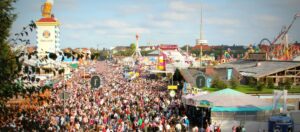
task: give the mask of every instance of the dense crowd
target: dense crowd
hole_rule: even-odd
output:
[[[149,132],[178,131],[186,131],[190,130],[197,131],[201,131],[196,128],[190,128],[190,123],[180,102],[180,92],[173,98],[170,97],[166,89],[167,83],[162,81],[149,79],[141,77],[131,81],[126,80],[123,76],[123,71],[121,66],[112,66],[104,62],[98,62],[95,66],[97,74],[101,76],[102,80],[102,84],[101,88],[92,90],[89,82],[85,83],[85,79],[80,75],[81,71],[74,73],[70,81],[71,85],[67,87],[64,86],[52,89],[51,97],[48,101],[48,105],[42,106],[35,110],[22,110],[10,108],[9,110],[1,112],[0,121],[0,126],[1,130],[22,131],[29,131],[33,130],[40,131],[100,131],[104,132],[143,131]],[[64,91],[70,92],[70,98],[66,100],[62,100],[59,96]]]

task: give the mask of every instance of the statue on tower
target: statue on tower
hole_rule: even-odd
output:
[[[53,15],[52,14],[51,10],[52,12],[53,0],[46,0],[46,1],[44,5],[43,4],[41,8],[42,14],[42,16],[45,18],[49,18]]]

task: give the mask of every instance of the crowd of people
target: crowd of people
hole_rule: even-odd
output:
[[[80,70],[74,73],[69,81],[71,85],[54,88],[52,90],[51,96],[47,101],[47,105],[39,106],[37,110],[32,110],[16,108],[12,108],[1,112],[0,121],[0,130],[9,131],[30,131],[34,130],[39,131],[91,131],[114,132],[134,131],[157,132],[162,132],[201,131],[196,127],[191,128],[189,118],[185,115],[185,111],[180,99],[181,94],[179,91],[174,98],[171,98],[166,88],[168,83],[158,80],[153,80],[141,77],[131,81],[124,79],[123,74],[122,66],[113,66],[104,62],[97,62],[94,66],[90,66],[96,68],[96,74],[100,76],[102,80],[100,89],[92,89],[87,79],[83,78]],[[61,99],[60,95],[63,91],[70,93],[69,99],[64,100]],[[64,83],[63,81],[59,83]]]

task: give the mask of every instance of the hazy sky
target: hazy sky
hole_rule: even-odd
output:
[[[148,43],[163,44],[195,45],[195,39],[199,38],[200,26],[200,7],[203,6],[204,28],[204,36],[210,44],[236,44],[247,45],[250,43],[258,43],[263,38],[269,38],[271,41],[280,31],[282,26],[290,24],[294,15],[300,11],[300,0],[201,0],[106,0],[54,0],[54,7],[53,12],[55,16],[61,23],[61,47],[97,47],[97,43],[100,47],[104,47],[108,48],[118,45],[128,45],[135,41],[135,34],[139,32],[141,45],[145,45]],[[23,26],[28,25],[31,20],[35,21],[41,18],[41,6],[45,0],[18,0],[15,6],[18,17],[12,28],[12,34],[20,32]],[[289,33],[289,39],[292,41],[300,41],[300,17],[295,22]],[[33,44],[36,44],[35,35],[35,31],[31,37]]]

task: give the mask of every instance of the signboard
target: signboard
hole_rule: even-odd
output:
[[[203,74],[199,74],[196,78],[196,84],[198,88],[201,88],[206,86],[206,79],[204,75]]]
[[[199,101],[199,102],[198,106],[201,107],[212,107],[213,105],[213,103],[206,100],[203,100]]]
[[[184,94],[187,94],[188,93],[187,88],[189,84],[185,82],[184,81],[183,89],[182,90]]]
[[[171,90],[169,94],[172,98],[175,97],[176,93],[174,90]]]
[[[233,70],[232,68],[228,68],[227,71],[227,80],[231,80],[232,76]]]
[[[262,61],[267,60],[267,54],[265,53],[249,53],[249,55],[248,59],[251,60]]]
[[[177,85],[168,85],[168,90],[177,90]]]
[[[99,88],[101,84],[101,80],[99,76],[93,76],[91,79],[90,83],[92,88]]]

